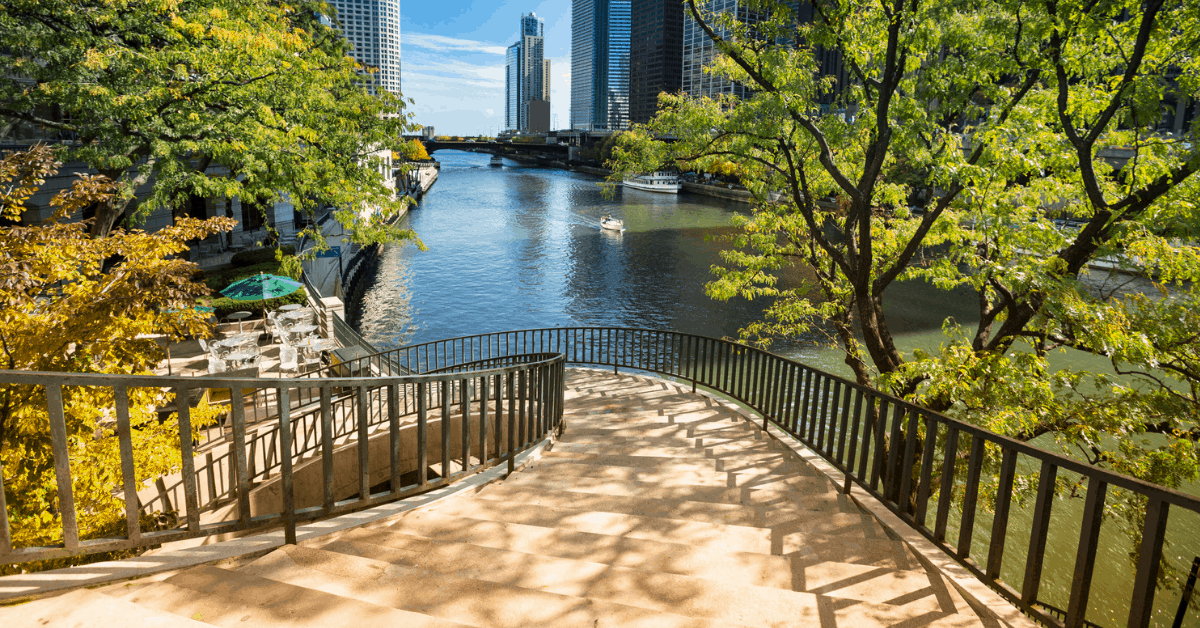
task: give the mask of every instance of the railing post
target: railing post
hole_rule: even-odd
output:
[[[291,444],[291,424],[289,400],[289,391],[287,387],[280,387],[278,391],[280,436],[281,483],[285,540],[286,544],[293,545],[297,543],[292,461]]]
[[[1068,609],[1065,622],[1066,628],[1077,628],[1083,625],[1087,609],[1096,556],[1096,552],[1107,488],[1107,483],[1095,477],[1089,478],[1075,568],[1073,574]]]
[[[428,427],[427,404],[427,382],[418,382],[416,387],[418,420],[417,427],[418,485],[423,487],[428,481]]]
[[[507,454],[508,458],[507,462],[508,466],[507,474],[510,475],[515,472],[516,438],[516,415],[514,406],[515,400],[515,393],[513,385],[514,378],[513,373],[507,373],[506,384],[508,391],[508,428],[507,432],[508,450]]]
[[[126,520],[126,533],[129,540],[136,543],[141,539],[140,514],[138,510],[137,481],[134,463],[134,454],[132,444],[132,431],[129,414],[128,388],[119,385],[114,390],[117,427],[122,473]],[[0,536],[4,536],[5,528],[4,517],[0,515]],[[3,511],[3,487],[0,481],[0,511]],[[0,538],[0,546],[5,541]]]
[[[1169,513],[1169,504],[1158,499],[1151,498],[1146,505],[1146,512],[1129,616],[1127,625],[1132,628],[1144,628],[1150,625],[1160,562],[1162,557],[1163,542]],[[1180,611],[1185,609],[1188,599],[1186,593],[1181,599]],[[1177,620],[1176,626],[1180,625]]]

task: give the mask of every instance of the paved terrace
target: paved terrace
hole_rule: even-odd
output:
[[[804,451],[766,432],[730,405],[657,378],[574,369],[568,371],[564,435],[506,480],[497,468],[445,490],[349,516],[300,528],[300,545],[284,546],[278,533],[222,544],[248,553],[225,561],[179,569],[214,557],[188,550],[122,563],[91,565],[88,571],[127,577],[142,569],[161,573],[97,589],[87,589],[0,610],[0,626],[328,626],[483,627],[574,626],[719,627],[738,626],[904,627],[1031,626],[1030,622],[880,507],[837,492],[830,471]]]

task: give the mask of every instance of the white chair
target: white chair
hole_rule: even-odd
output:
[[[224,373],[226,368],[224,359],[219,358],[210,355],[207,361],[207,371],[209,374]]]
[[[280,343],[285,342],[285,334],[276,312],[270,312],[267,314],[265,324],[271,336],[273,343]]]
[[[300,368],[297,349],[287,345],[280,346],[280,372],[288,371],[298,374]]]

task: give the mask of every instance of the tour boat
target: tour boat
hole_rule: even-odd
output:
[[[649,174],[630,176],[625,178],[623,182],[626,187],[647,191],[676,194],[680,191],[681,185],[676,174],[663,171],[657,171]]]
[[[617,231],[625,231],[625,226],[622,220],[616,219],[608,215],[601,216],[600,225],[602,229]]]
[[[501,155],[492,155],[491,159],[489,163],[490,166],[503,166],[503,161]]]

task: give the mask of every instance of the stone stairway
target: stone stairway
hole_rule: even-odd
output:
[[[156,578],[87,590],[0,611],[0,624],[7,626],[367,626],[574,626],[716,627],[720,626],[945,627],[996,625],[979,619],[952,585],[923,566],[913,552],[809,465],[730,408],[657,379],[573,369],[568,380],[565,433],[541,459],[508,478],[373,525],[282,548],[242,564],[197,567]]]

